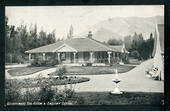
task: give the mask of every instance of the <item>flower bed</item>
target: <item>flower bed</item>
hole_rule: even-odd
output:
[[[47,84],[51,86],[59,85],[72,84],[80,83],[89,81],[91,79],[84,77],[71,77],[63,76],[61,79],[58,77],[42,78],[38,78],[36,79],[32,78],[20,80],[16,79],[12,80],[6,80],[6,88],[10,87],[11,84],[14,84],[18,86],[19,87],[24,88],[39,87],[44,84],[44,85],[48,85]]]

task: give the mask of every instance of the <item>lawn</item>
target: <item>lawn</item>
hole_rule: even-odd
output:
[[[10,68],[12,69],[8,70],[8,73],[12,76],[20,76],[32,74],[49,68],[51,67],[21,67],[19,68]]]
[[[66,66],[66,70],[67,70],[66,74],[71,75],[76,75],[74,74],[81,75],[92,75],[107,74],[111,74],[115,73],[114,71],[116,66],[119,73],[122,73],[127,72],[134,68],[135,66],[122,65],[119,65],[115,66],[89,66],[85,67],[81,66]]]

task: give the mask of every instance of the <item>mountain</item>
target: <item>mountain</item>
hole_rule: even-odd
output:
[[[142,34],[144,38],[145,39],[149,38],[150,33],[154,33],[156,24],[163,23],[164,23],[164,17],[162,16],[156,16],[154,17],[150,17],[146,18],[142,17],[122,17],[110,18],[106,20],[98,22],[98,23],[94,25],[89,28],[92,32],[93,34],[93,38],[100,41],[106,41],[110,39],[111,38],[119,39],[123,39],[124,37],[128,35],[132,35],[136,32],[137,33],[142,33]]]
[[[108,29],[101,27],[101,28],[97,30],[93,36],[94,39],[101,41],[103,41],[103,40],[104,39],[104,41],[107,41],[108,39],[113,38],[122,38],[122,36],[118,35],[120,34],[115,33],[112,31]],[[103,37],[104,37],[104,38],[103,38]]]

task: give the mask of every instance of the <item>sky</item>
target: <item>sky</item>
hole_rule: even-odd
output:
[[[83,35],[86,30],[101,21],[116,17],[147,17],[160,16],[164,16],[164,6],[162,5],[142,5],[132,6],[128,5],[120,6],[116,6],[112,5],[114,6],[23,6],[18,6],[6,7],[5,12],[7,13],[5,13],[8,18],[8,24],[11,25],[19,26],[22,24],[27,25],[28,28],[32,25],[37,24],[38,32],[42,30],[46,31],[47,33],[51,32],[55,29],[56,37],[57,38],[66,38],[69,31],[70,26],[72,25],[74,29],[74,36]]]

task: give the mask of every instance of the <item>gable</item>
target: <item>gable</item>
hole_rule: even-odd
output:
[[[78,51],[73,48],[65,44],[63,45],[56,50],[56,52],[76,52]]]

